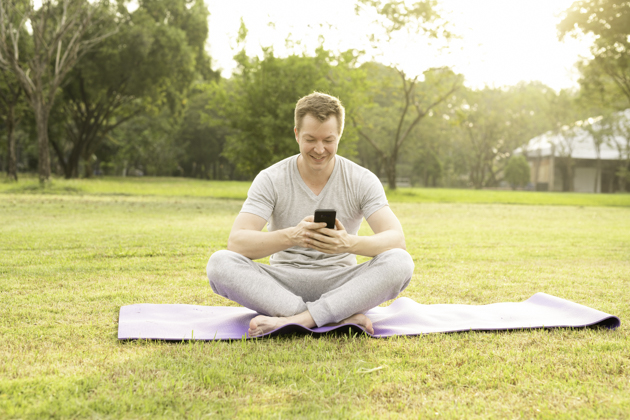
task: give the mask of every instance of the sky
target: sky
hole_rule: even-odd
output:
[[[589,57],[590,40],[567,37],[561,42],[558,38],[556,26],[561,19],[561,13],[569,7],[574,0],[439,0],[442,15],[451,23],[451,31],[460,37],[449,42],[428,40],[427,36],[400,33],[390,42],[381,42],[375,46],[369,42],[369,34],[379,35],[379,27],[373,23],[379,17],[368,8],[357,17],[352,0],[205,0],[210,12],[208,48],[213,60],[213,68],[221,69],[224,77],[228,77],[235,68],[233,57],[238,46],[236,40],[241,17],[249,31],[245,47],[248,55],[260,55],[263,47],[272,46],[277,57],[294,53],[312,53],[322,40],[325,48],[335,51],[341,51],[353,48],[365,50],[365,60],[372,59],[402,68],[410,76],[418,75],[430,67],[449,66],[465,76],[467,85],[474,88],[510,86],[522,81],[540,81],[555,89],[577,87],[578,74],[574,64],[582,57]]]

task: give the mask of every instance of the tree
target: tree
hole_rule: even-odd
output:
[[[396,124],[387,134],[389,141],[384,144],[377,141],[364,126],[365,120],[352,120],[361,137],[376,150],[386,174],[389,188],[396,189],[396,173],[400,151],[414,129],[433,108],[449,98],[462,86],[463,78],[447,68],[430,69],[424,72],[424,81],[420,83],[419,76],[409,77],[401,68],[395,67],[399,77],[400,103],[395,120]],[[361,12],[361,5],[374,9],[384,20],[380,22],[388,41],[391,41],[393,35],[404,29],[416,33],[421,33],[430,38],[440,38],[449,39],[452,35],[446,29],[447,24],[441,17],[436,8],[437,4],[436,0],[426,0],[409,3],[402,0],[358,0],[357,13]],[[371,39],[376,49],[382,42],[372,35]]]
[[[598,178],[601,178],[601,161],[599,158],[599,149],[603,143],[616,148],[619,158],[616,174],[619,182],[619,191],[625,191],[626,185],[630,180],[630,110],[612,113],[605,110],[600,117],[589,119],[587,124],[583,124],[585,129],[592,137],[598,154],[597,168]],[[599,182],[596,178],[595,192]]]
[[[227,138],[223,155],[236,165],[238,172],[248,176],[254,176],[261,170],[298,151],[293,130],[294,124],[294,108],[298,99],[314,91],[324,92],[339,97],[346,107],[346,112],[350,119],[355,98],[364,75],[356,66],[356,54],[349,52],[335,56],[321,47],[316,50],[315,56],[299,55],[291,55],[285,58],[276,57],[272,48],[263,48],[263,58],[247,56],[243,49],[234,57],[239,65],[228,90],[224,84],[218,100],[225,104],[222,114],[229,122],[233,131]],[[352,132],[352,128],[346,124],[338,153],[351,157],[353,149],[353,142],[356,137]],[[241,34],[246,34],[246,29],[242,25]]]
[[[17,147],[15,130],[25,113],[24,92],[16,76],[8,69],[3,69],[0,63],[0,121],[4,120],[7,136],[7,175],[11,178],[17,181],[18,177],[17,170]],[[19,37],[17,43],[20,50],[28,52],[32,49],[32,44],[28,38],[28,32],[23,28]],[[16,20],[18,16],[13,16],[13,24],[16,25],[20,22]],[[22,65],[26,64],[23,60]]]
[[[92,4],[85,0],[62,0],[58,3],[51,0],[44,0],[40,8],[35,11],[33,2],[17,3],[7,0],[0,0],[0,68],[12,71],[24,90],[35,117],[37,128],[39,158],[38,169],[40,183],[46,183],[50,177],[50,158],[48,144],[48,119],[58,90],[69,72],[88,50],[111,34],[95,30],[90,37],[86,37],[88,30],[99,27],[100,21],[93,19],[101,7],[107,7],[107,3]],[[32,55],[28,59],[28,64],[24,65],[21,57],[20,36],[28,23],[32,32],[33,48]]]
[[[596,173],[594,181],[594,187],[593,191],[597,193],[601,193],[601,174],[602,170],[601,166],[601,149],[602,145],[611,143],[611,138],[614,137],[614,132],[612,116],[607,112],[595,118],[589,118],[583,123],[582,127],[591,137],[596,154]]]
[[[610,140],[611,144],[617,149],[620,159],[618,168],[616,175],[618,175],[620,191],[628,190],[628,185],[630,185],[630,111],[626,110],[626,111],[617,113],[613,115],[611,125],[612,125],[614,134]]]
[[[221,80],[198,85],[188,97],[186,109],[183,116],[180,129],[176,136],[176,141],[185,153],[179,162],[185,176],[207,179],[234,179],[234,165],[222,155],[227,136],[230,134],[229,121],[222,117],[220,111],[225,105],[219,98],[217,94],[225,86],[219,86],[229,81]]]
[[[79,173],[79,161],[84,160],[86,178],[91,174],[91,160],[107,135],[117,127],[147,111],[156,113],[163,104],[167,104],[180,116],[186,96],[192,81],[201,74],[214,77],[203,49],[208,31],[207,20],[208,12],[202,1],[171,0],[158,2],[141,0],[138,8],[131,14],[123,7],[117,13],[110,12],[102,18],[110,28],[121,27],[118,32],[104,41],[98,48],[88,52],[85,57],[71,72],[69,82],[63,87],[63,112],[68,116],[64,138],[50,140],[64,170],[66,178],[77,177]]]
[[[399,69],[395,69],[400,78],[402,97],[395,116],[396,125],[387,134],[387,142],[379,142],[371,135],[369,130],[363,127],[367,124],[364,120],[359,123],[357,119],[353,120],[359,134],[364,139],[375,149],[381,161],[385,171],[390,189],[396,189],[396,167],[398,163],[400,151],[419,122],[435,107],[452,96],[455,91],[460,87],[462,78],[447,68],[427,70],[424,74],[424,82],[419,82],[417,76],[412,79],[408,79],[405,73]]]
[[[549,120],[552,133],[558,136],[559,142],[553,151],[554,155],[558,157],[558,166],[563,174],[563,191],[574,191],[574,170],[575,162],[573,156],[573,152],[575,147],[578,134],[581,128],[582,122],[588,115],[579,100],[577,92],[569,90],[562,90],[557,93],[550,91],[547,96],[547,107],[546,114]]]
[[[0,69],[0,118],[3,118],[7,134],[7,174],[10,179],[18,181],[15,129],[19,122],[23,109],[21,105],[23,98],[23,90],[11,72]]]
[[[526,148],[527,143],[533,138],[551,129],[551,125],[548,118],[548,97],[554,91],[539,82],[530,83],[520,83],[515,86],[502,88],[486,88],[479,90],[462,90],[458,96],[459,102],[449,109],[446,115],[455,127],[454,137],[456,153],[466,157],[462,160],[467,169],[469,181],[477,189],[498,185],[501,173],[505,170],[509,158],[514,150],[520,147]]]
[[[185,154],[182,145],[177,143],[177,135],[181,129],[181,119],[174,117],[168,105],[152,113],[142,113],[132,121],[128,121],[118,127],[107,135],[108,140],[103,146],[101,153],[104,157],[111,155],[112,164],[122,176],[133,175],[169,176],[182,175],[179,164]]]
[[[580,0],[573,3],[564,13],[564,17],[557,27],[561,38],[567,35],[579,36],[584,35],[592,35],[595,39],[591,49],[593,59],[582,61],[579,65],[582,76],[580,82],[583,88],[601,93],[605,90],[613,90],[617,96],[621,93],[626,99],[625,109],[630,101],[630,3],[625,0]]]
[[[516,189],[516,187],[522,187],[526,185],[530,182],[530,168],[526,158],[522,155],[513,155],[509,160],[505,170],[504,179],[511,185],[512,189]]]

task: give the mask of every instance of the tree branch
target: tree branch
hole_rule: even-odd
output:
[[[360,129],[354,117],[352,117],[353,126],[357,129],[357,132],[371,144],[379,154],[380,156],[384,158],[385,154],[383,150],[372,140],[370,136],[369,136]]]

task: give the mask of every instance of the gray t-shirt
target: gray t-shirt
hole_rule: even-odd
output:
[[[370,171],[336,154],[334,169],[327,183],[319,195],[315,195],[304,182],[297,167],[297,159],[299,155],[294,155],[275,164],[259,173],[253,182],[248,192],[248,196],[240,212],[254,214],[268,221],[268,232],[295,226],[301,222],[306,216],[314,214],[315,209],[335,209],[339,219],[348,233],[354,236],[358,233],[363,217],[367,219],[375,212],[388,204],[384,190],[378,178]],[[292,247],[283,251],[273,254],[270,259],[271,266],[284,264],[298,267],[349,266],[358,264],[355,255],[346,253],[342,254],[325,254],[310,248]]]

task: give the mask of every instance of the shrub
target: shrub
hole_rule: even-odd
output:
[[[529,183],[530,179],[530,168],[528,163],[525,157],[521,155],[513,155],[510,159],[506,168],[504,177],[507,182],[511,185],[512,189],[514,189],[519,186],[523,187]]]

